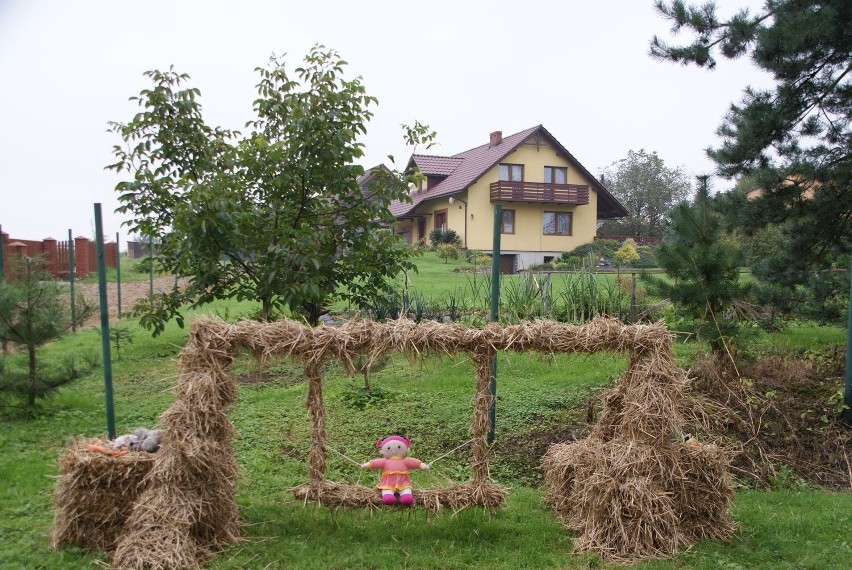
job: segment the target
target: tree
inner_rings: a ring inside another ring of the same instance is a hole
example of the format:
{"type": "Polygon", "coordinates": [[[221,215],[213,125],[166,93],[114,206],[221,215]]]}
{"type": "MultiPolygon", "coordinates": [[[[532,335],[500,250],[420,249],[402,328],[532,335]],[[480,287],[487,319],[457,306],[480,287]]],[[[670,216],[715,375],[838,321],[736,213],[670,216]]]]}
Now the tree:
{"type": "Polygon", "coordinates": [[[601,177],[608,189],[628,210],[628,216],[622,219],[605,222],[601,229],[601,233],[607,235],[626,235],[638,238],[646,236],[659,237],[668,218],[669,211],[677,204],[689,196],[691,189],[689,179],[679,168],[671,169],[666,167],[662,159],[654,152],[648,153],[643,149],[637,152],[630,150],[626,158],[613,163],[602,172],[601,177]]]}
{"type": "Polygon", "coordinates": [[[745,295],[745,289],[739,284],[739,271],[741,255],[736,243],[724,230],[722,215],[715,209],[706,177],[701,177],[702,183],[692,203],[682,202],[671,212],[671,223],[658,250],[658,261],[674,283],[650,276],[644,278],[666,296],[684,315],[699,322],[699,330],[703,338],[708,339],[714,352],[722,352],[725,347],[725,339],[736,334],[737,328],[733,320],[727,319],[725,313],[732,301],[745,295]]]}
{"type": "MultiPolygon", "coordinates": [[[[5,341],[22,345],[27,351],[27,373],[19,373],[2,363],[0,367],[0,391],[23,398],[28,408],[34,407],[38,398],[42,398],[57,388],[79,377],[79,372],[75,369],[51,376],[39,369],[36,352],[38,347],[65,334],[70,326],[70,310],[64,299],[64,293],[45,269],[45,260],[40,257],[19,256],[13,259],[12,266],[13,279],[0,283],[0,337],[5,341]]],[[[77,305],[77,319],[80,323],[92,314],[94,308],[81,298],[77,305]]]]}
{"type": "MultiPolygon", "coordinates": [[[[286,307],[315,325],[329,302],[343,297],[359,307],[390,287],[388,280],[404,269],[413,269],[409,248],[387,228],[396,222],[387,207],[393,199],[408,200],[406,188],[420,177],[419,172],[408,176],[376,168],[367,193],[357,184],[365,169],[353,163],[363,155],[362,137],[377,99],[367,94],[360,78],[344,79],[345,63],[335,51],[315,46],[291,75],[283,59],[273,56],[266,68],[259,68],[258,99],[254,101],[255,120],[248,123],[248,135],[209,126],[203,121],[198,90],[184,85],[190,77],[171,70],[146,72],[155,85],[133,98],[143,109],[129,123],[110,123],[126,145],[113,147],[118,161],[107,167],[133,176],[117,185],[121,205],[117,211],[131,215],[130,231],[160,239],[158,262],[164,270],[189,279],[188,287],[158,296],[153,304],[141,307],[142,324],[158,334],[173,316],[182,327],[181,305],[197,306],[222,298],[252,299],[261,302],[262,317],[267,320],[274,309],[286,307]]],[[[435,133],[419,123],[406,128],[409,143],[430,144],[435,133]]]]}
{"type": "Polygon", "coordinates": [[[852,245],[852,35],[852,4],[847,0],[767,0],[763,10],[753,15],[746,8],[727,20],[719,20],[712,2],[698,7],[688,6],[681,0],[657,1],[656,7],[672,24],[672,31],[691,30],[696,38],[685,46],[671,46],[655,36],[651,43],[651,55],[664,60],[714,69],[717,56],[733,59],[748,55],[755,65],[773,75],[775,87],[765,90],[748,87],[739,103],[732,104],[718,131],[723,144],[708,151],[724,177],[750,177],[754,185],[763,191],[758,199],[743,201],[742,228],[749,233],[775,223],[782,230],[786,243],[767,275],[775,284],[788,286],[810,282],[815,270],[831,268],[852,245]]]}

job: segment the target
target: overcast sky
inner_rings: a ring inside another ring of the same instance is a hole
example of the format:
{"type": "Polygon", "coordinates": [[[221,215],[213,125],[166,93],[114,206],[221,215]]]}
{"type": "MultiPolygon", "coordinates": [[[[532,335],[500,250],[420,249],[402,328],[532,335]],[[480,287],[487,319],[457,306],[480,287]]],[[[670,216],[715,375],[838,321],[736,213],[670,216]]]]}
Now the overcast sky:
{"type": "MultiPolygon", "coordinates": [[[[654,12],[652,0],[400,1],[363,1],[75,0],[0,0],[0,222],[4,232],[21,239],[66,238],[69,227],[77,235],[94,235],[93,203],[103,203],[105,235],[127,234],[115,209],[117,175],[103,168],[113,160],[111,148],[119,139],[106,131],[108,121],[128,122],[136,109],[127,99],[149,85],[142,74],[145,70],[175,68],[192,76],[191,84],[200,89],[207,123],[240,130],[251,117],[257,76],[253,68],[265,65],[271,53],[286,53],[288,66],[296,67],[314,43],[336,49],[349,63],[350,77],[361,75],[368,93],[380,99],[366,137],[365,167],[377,164],[393,153],[402,167],[411,152],[403,146],[400,124],[419,120],[437,130],[439,144],[428,153],[451,155],[487,142],[490,131],[501,130],[504,136],[541,123],[594,175],[632,150],[656,151],[667,164],[697,175],[714,171],[704,149],[719,143],[714,133],[730,103],[739,99],[745,85],[766,86],[769,80],[747,61],[722,62],[714,72],[655,61],[648,56],[648,41],[656,33],[667,37],[670,25],[654,12]]],[[[717,0],[722,16],[743,7],[760,8],[760,0],[717,0]]],[[[724,189],[732,184],[719,180],[714,187],[724,189]]]]}

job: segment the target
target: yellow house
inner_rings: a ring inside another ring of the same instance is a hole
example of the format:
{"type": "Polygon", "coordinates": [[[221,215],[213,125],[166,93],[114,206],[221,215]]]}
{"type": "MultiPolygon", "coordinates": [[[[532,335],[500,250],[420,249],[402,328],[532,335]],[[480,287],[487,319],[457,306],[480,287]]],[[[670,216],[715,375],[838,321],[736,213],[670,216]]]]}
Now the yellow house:
{"type": "Polygon", "coordinates": [[[450,156],[412,155],[407,168],[418,167],[426,179],[422,186],[411,190],[412,203],[393,202],[389,208],[399,221],[397,230],[409,243],[428,239],[429,232],[436,228],[451,229],[458,233],[465,248],[491,252],[493,241],[494,204],[502,205],[501,244],[501,268],[504,273],[512,273],[536,263],[549,261],[567,251],[594,240],[599,220],[626,216],[628,211],[541,124],[504,138],[499,130],[491,133],[487,144],[450,156]]]}

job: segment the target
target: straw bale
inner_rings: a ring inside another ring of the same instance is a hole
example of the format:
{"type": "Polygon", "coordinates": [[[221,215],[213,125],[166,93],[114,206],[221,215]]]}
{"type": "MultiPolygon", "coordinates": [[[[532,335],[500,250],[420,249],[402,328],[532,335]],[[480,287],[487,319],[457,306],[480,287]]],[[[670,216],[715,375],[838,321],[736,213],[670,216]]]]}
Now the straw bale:
{"type": "Polygon", "coordinates": [[[163,523],[135,533],[119,543],[112,557],[112,563],[119,568],[129,568],[141,570],[163,570],[181,568],[195,568],[200,566],[212,556],[211,552],[200,547],[195,539],[186,533],[183,529],[171,524],[163,523]]]}
{"type": "Polygon", "coordinates": [[[706,444],[690,445],[679,443],[673,446],[676,458],[674,467],[679,469],[678,476],[675,480],[674,499],[680,518],[683,532],[691,542],[704,538],[717,539],[725,539],[734,532],[735,527],[730,518],[729,508],[734,496],[729,467],[730,458],[726,451],[714,444],[706,444]]]}
{"type": "MultiPolygon", "coordinates": [[[[414,490],[415,505],[434,513],[446,508],[455,512],[473,506],[479,506],[491,511],[502,505],[507,493],[505,488],[496,484],[487,482],[480,484],[456,484],[446,487],[414,490]]],[[[297,500],[314,502],[332,508],[346,507],[379,509],[388,507],[383,505],[380,492],[374,487],[346,484],[324,480],[319,483],[311,483],[289,489],[297,500]]]]}
{"type": "Polygon", "coordinates": [[[685,394],[686,374],[675,365],[670,333],[661,326],[622,326],[618,331],[613,321],[598,320],[589,325],[599,336],[596,345],[589,339],[583,347],[606,345],[609,349],[629,352],[628,367],[615,386],[603,394],[603,413],[587,439],[568,444],[558,444],[551,447],[542,459],[547,502],[565,525],[580,534],[574,545],[580,550],[595,551],[611,561],[629,562],[644,558],[673,556],[681,548],[701,538],[725,538],[734,530],[728,510],[733,496],[726,453],[712,444],[688,445],[673,440],[684,424],[692,404],[685,394]]]}
{"type": "Polygon", "coordinates": [[[165,485],[181,484],[185,483],[189,486],[202,485],[233,485],[232,481],[237,475],[237,468],[235,459],[229,443],[209,438],[205,438],[190,434],[179,437],[167,433],[150,476],[152,482],[161,482],[165,485]]]}
{"type": "Polygon", "coordinates": [[[170,433],[177,437],[177,434],[198,434],[224,441],[232,441],[235,431],[226,410],[218,407],[203,408],[199,409],[190,407],[181,400],[177,400],[159,418],[160,425],[167,431],[164,440],[168,438],[170,433]]]}
{"type": "Polygon", "coordinates": [[[215,406],[220,407],[227,406],[236,401],[238,390],[236,379],[225,369],[199,371],[195,370],[179,373],[176,390],[177,398],[192,408],[205,409],[215,406]]]}
{"type": "Polygon", "coordinates": [[[362,320],[351,320],[339,326],[321,325],[313,328],[288,319],[267,323],[242,321],[230,326],[211,317],[194,322],[199,329],[210,328],[210,332],[194,336],[205,341],[186,357],[194,363],[203,355],[208,363],[211,359],[206,354],[206,346],[217,347],[224,363],[229,364],[235,350],[244,349],[261,359],[277,356],[291,356],[315,364],[333,358],[347,365],[360,353],[375,357],[387,351],[395,351],[410,356],[471,354],[487,347],[497,350],[527,351],[532,350],[547,353],[588,353],[606,350],[639,355],[667,350],[672,336],[662,324],[644,325],[627,325],[615,319],[599,318],[585,325],[568,325],[545,319],[505,326],[493,323],[479,329],[463,326],[457,323],[415,322],[404,318],[384,323],[362,320]]]}
{"type": "Polygon", "coordinates": [[[682,443],[657,444],[651,445],[626,438],[603,441],[592,436],[576,443],[553,445],[543,457],[542,464],[545,474],[546,501],[565,525],[581,534],[575,544],[578,549],[596,551],[609,560],[624,562],[650,557],[669,557],[677,553],[678,549],[704,537],[721,539],[730,535],[734,528],[729,517],[729,506],[733,497],[725,453],[714,445],[688,446],[682,443]]]}
{"type": "Polygon", "coordinates": [[[74,544],[90,550],[106,551],[113,549],[136,498],[144,488],[144,480],[153,463],[151,454],[140,452],[131,452],[118,458],[87,450],[87,445],[94,443],[102,445],[105,441],[89,438],[76,440],[63,452],[59,462],[60,475],[54,495],[54,518],[51,543],[53,548],[74,544]]]}

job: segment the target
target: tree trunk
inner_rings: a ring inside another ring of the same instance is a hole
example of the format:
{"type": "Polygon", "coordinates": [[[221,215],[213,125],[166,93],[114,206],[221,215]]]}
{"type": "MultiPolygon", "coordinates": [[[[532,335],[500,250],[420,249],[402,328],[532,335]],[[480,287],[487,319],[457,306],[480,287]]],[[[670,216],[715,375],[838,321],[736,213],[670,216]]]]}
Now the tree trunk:
{"type": "Polygon", "coordinates": [[[261,299],[262,303],[262,307],[261,318],[264,322],[268,322],[270,320],[271,306],[271,297],[266,296],[261,299]]]}
{"type": "Polygon", "coordinates": [[[37,386],[36,360],[35,345],[31,344],[27,344],[29,367],[29,389],[27,402],[30,407],[34,406],[36,402],[37,386]]]}

